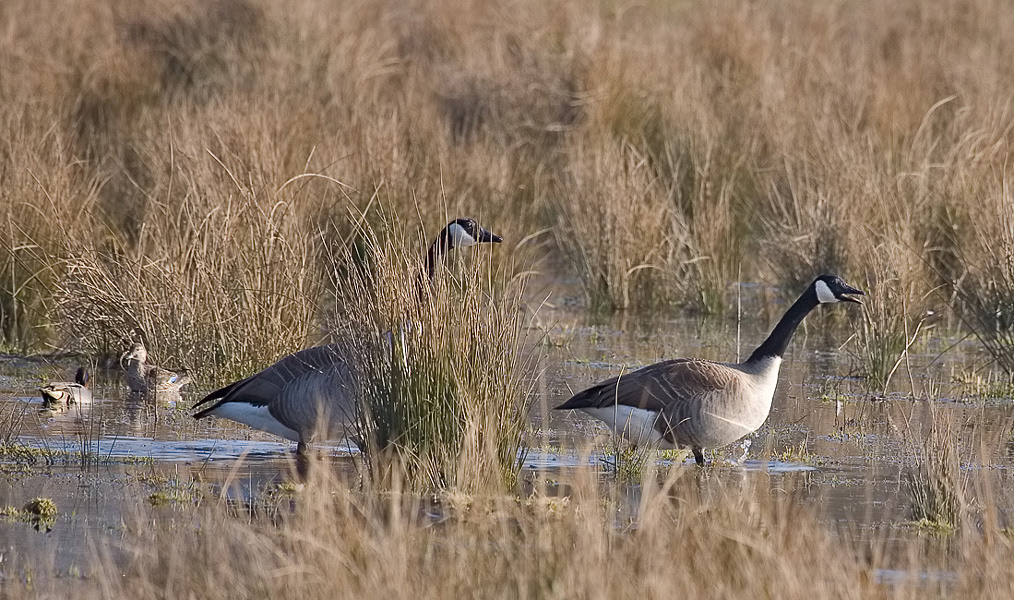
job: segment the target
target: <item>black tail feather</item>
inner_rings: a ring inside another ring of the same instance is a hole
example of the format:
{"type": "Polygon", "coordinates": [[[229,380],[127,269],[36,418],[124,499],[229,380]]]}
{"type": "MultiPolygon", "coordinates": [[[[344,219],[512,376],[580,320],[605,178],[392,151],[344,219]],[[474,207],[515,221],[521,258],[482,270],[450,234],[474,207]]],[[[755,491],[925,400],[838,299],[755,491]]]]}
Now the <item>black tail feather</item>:
{"type": "Polygon", "coordinates": [[[212,392],[190,407],[192,411],[203,405],[214,402],[212,405],[192,415],[195,419],[199,419],[208,415],[213,410],[218,407],[219,403],[214,401],[222,401],[226,400],[233,390],[240,384],[247,380],[241,380],[212,392]]]}

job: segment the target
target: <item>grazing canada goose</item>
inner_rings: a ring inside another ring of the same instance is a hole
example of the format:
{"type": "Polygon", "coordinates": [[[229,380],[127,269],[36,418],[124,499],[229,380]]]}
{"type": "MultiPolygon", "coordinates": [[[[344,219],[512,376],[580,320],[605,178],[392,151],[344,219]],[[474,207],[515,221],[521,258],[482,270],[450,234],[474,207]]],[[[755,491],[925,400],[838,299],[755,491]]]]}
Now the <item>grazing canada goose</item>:
{"type": "Polygon", "coordinates": [[[50,409],[62,408],[71,404],[92,404],[92,392],[87,386],[89,379],[89,372],[83,367],[79,367],[76,372],[74,382],[52,382],[40,389],[44,407],[50,409]]]}
{"type": "Polygon", "coordinates": [[[604,381],[575,395],[556,409],[580,409],[601,420],[633,443],[647,443],[669,448],[690,446],[698,465],[704,465],[703,449],[725,446],[758,429],[768,417],[783,355],[795,330],[809,312],[820,304],[843,301],[861,303],[849,295],[865,295],[835,275],[825,274],[815,279],[784,315],[764,342],[742,363],[730,364],[690,358],[663,361],[604,381]]]}
{"type": "Polygon", "coordinates": [[[133,345],[132,349],[121,357],[121,364],[125,357],[127,363],[126,368],[127,372],[126,381],[130,390],[135,393],[160,395],[178,393],[181,387],[191,382],[191,377],[185,372],[175,372],[156,366],[147,364],[147,352],[143,342],[138,342],[133,345]]]}
{"type": "MultiPolygon", "coordinates": [[[[358,415],[355,375],[348,345],[340,342],[308,348],[287,356],[261,371],[211,393],[192,407],[213,403],[192,416],[198,419],[208,416],[224,417],[279,436],[297,442],[297,454],[304,455],[308,441],[326,439],[345,434],[358,415]]],[[[428,249],[426,271],[429,281],[433,280],[437,261],[451,250],[483,243],[500,243],[503,238],[490,232],[470,218],[459,218],[447,224],[428,249]]]]}

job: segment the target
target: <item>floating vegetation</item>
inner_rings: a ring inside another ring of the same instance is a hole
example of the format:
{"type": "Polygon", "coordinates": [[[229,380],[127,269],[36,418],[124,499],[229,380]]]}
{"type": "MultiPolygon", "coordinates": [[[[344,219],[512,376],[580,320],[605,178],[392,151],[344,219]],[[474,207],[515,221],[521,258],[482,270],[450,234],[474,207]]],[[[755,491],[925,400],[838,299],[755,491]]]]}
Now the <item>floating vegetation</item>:
{"type": "Polygon", "coordinates": [[[37,497],[26,503],[23,510],[34,517],[41,519],[54,519],[58,512],[56,504],[51,498],[37,497]]]}
{"type": "Polygon", "coordinates": [[[18,443],[0,443],[0,466],[4,463],[12,463],[22,465],[74,465],[97,464],[153,464],[153,458],[146,456],[111,456],[94,451],[79,449],[55,448],[18,443]]]}
{"type": "Polygon", "coordinates": [[[164,492],[159,491],[149,494],[147,499],[149,504],[153,506],[163,506],[169,504],[170,500],[169,495],[164,492]]]}
{"type": "Polygon", "coordinates": [[[20,509],[10,506],[0,507],[0,519],[30,523],[36,530],[50,529],[55,521],[58,514],[57,504],[51,498],[38,497],[30,500],[20,509]]]}
{"type": "Polygon", "coordinates": [[[656,455],[656,450],[650,447],[636,446],[629,444],[622,440],[617,439],[617,441],[602,459],[601,463],[607,470],[615,475],[618,480],[628,482],[640,482],[650,464],[654,463],[656,455]]]}
{"type": "Polygon", "coordinates": [[[799,444],[787,448],[776,454],[772,455],[772,459],[786,463],[793,463],[810,466],[820,466],[825,463],[825,459],[810,452],[807,441],[803,440],[799,444]]]}

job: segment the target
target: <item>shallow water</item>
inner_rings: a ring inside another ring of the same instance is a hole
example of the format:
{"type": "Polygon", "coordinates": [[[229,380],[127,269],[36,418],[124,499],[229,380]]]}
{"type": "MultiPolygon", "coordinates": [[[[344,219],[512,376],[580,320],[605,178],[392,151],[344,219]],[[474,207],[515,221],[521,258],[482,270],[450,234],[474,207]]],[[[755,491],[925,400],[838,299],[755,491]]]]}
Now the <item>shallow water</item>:
{"type": "MultiPolygon", "coordinates": [[[[793,489],[827,521],[858,529],[894,526],[891,536],[912,535],[909,528],[895,526],[909,519],[903,479],[932,420],[949,423],[961,442],[962,470],[986,477],[997,492],[999,518],[1006,523],[1011,512],[1012,451],[1009,442],[1014,405],[1010,398],[965,401],[955,376],[974,371],[983,376],[984,356],[974,342],[934,329],[935,336],[920,342],[886,394],[870,394],[860,378],[845,319],[814,314],[790,345],[768,422],[751,437],[748,451],[739,443],[708,456],[714,465],[708,475],[729,485],[756,483],[793,489]]],[[[68,378],[76,366],[70,362],[46,363],[0,356],[0,413],[10,420],[0,433],[13,442],[38,450],[31,462],[0,456],[0,506],[21,506],[35,496],[54,498],[61,512],[45,534],[21,522],[0,522],[1,552],[9,556],[51,556],[57,573],[67,573],[84,564],[95,536],[119,537],[129,516],[124,513],[139,493],[183,493],[195,480],[213,483],[242,499],[252,497],[267,485],[292,480],[292,443],[223,419],[192,420],[188,408],[204,390],[189,390],[168,404],[130,400],[118,372],[95,372],[95,405],[58,413],[43,412],[36,390],[42,380],[68,378]]],[[[572,469],[599,468],[606,477],[616,477],[613,444],[604,427],[582,413],[552,411],[573,392],[601,379],[666,358],[692,355],[730,362],[746,355],[765,335],[776,315],[760,314],[740,324],[730,320],[657,319],[649,321],[618,318],[595,324],[585,315],[546,308],[541,316],[548,343],[534,348],[540,357],[534,389],[531,442],[522,459],[527,478],[540,474],[559,476],[572,469]]],[[[321,447],[339,468],[354,473],[357,448],[345,440],[321,447]]],[[[887,584],[903,575],[885,570],[877,576],[887,584]]],[[[0,561],[0,580],[13,576],[3,570],[17,561],[0,561]]],[[[666,455],[656,459],[664,466],[680,458],[666,455]]],[[[927,574],[929,580],[947,580],[948,573],[927,574]]],[[[692,458],[685,458],[686,469],[695,469],[692,458]]],[[[631,495],[637,497],[637,483],[630,483],[631,495]]]]}

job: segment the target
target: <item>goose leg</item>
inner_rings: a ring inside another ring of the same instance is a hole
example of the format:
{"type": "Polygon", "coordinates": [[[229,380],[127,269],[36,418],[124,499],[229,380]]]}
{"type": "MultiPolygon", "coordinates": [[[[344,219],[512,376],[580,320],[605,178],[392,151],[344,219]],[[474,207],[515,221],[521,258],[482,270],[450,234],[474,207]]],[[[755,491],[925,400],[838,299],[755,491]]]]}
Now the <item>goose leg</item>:
{"type": "Polygon", "coordinates": [[[296,456],[296,471],[300,481],[304,482],[308,480],[311,461],[310,453],[306,443],[302,441],[297,443],[296,456]]]}
{"type": "Polygon", "coordinates": [[[692,451],[697,465],[701,466],[705,466],[705,460],[701,448],[693,447],[692,451]]]}

